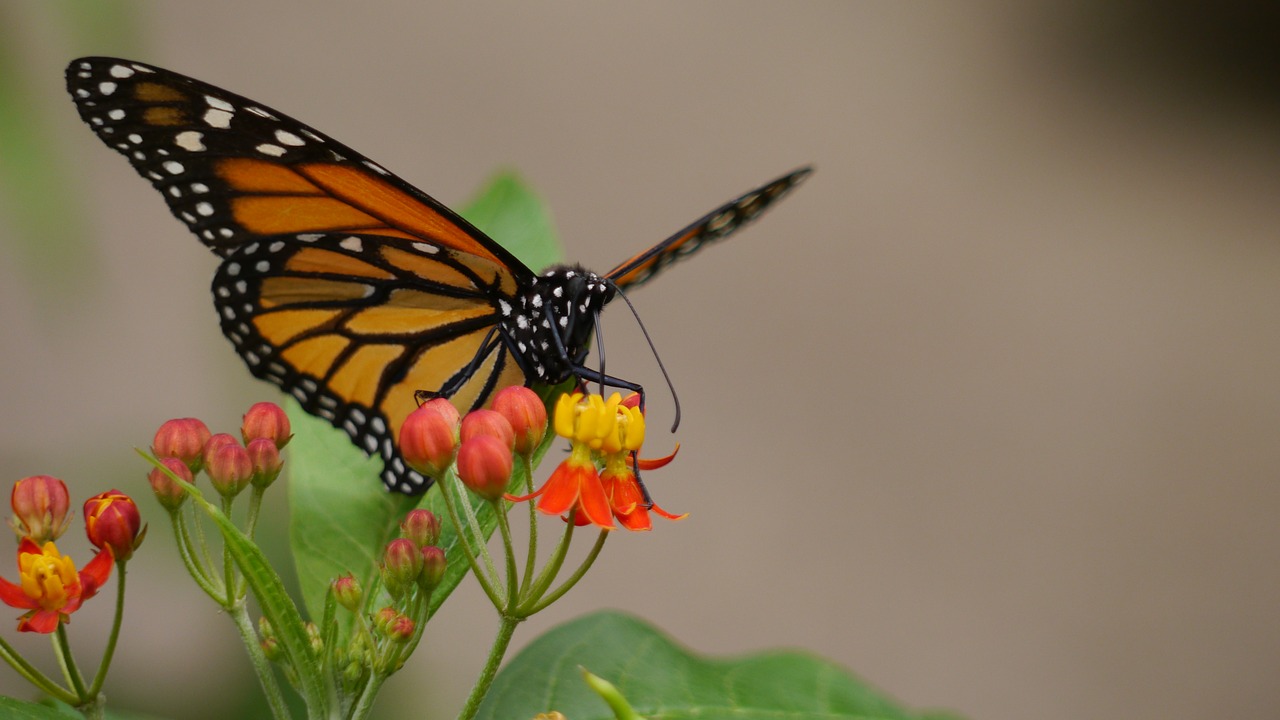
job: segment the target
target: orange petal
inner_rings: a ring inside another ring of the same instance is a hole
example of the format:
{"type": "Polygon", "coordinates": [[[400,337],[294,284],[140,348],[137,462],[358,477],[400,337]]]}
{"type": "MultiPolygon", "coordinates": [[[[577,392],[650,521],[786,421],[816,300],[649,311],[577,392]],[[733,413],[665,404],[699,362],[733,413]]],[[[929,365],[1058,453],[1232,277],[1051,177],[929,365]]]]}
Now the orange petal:
{"type": "Polygon", "coordinates": [[[44,634],[50,633],[57,629],[60,619],[60,614],[56,611],[41,609],[23,617],[20,621],[17,629],[21,632],[34,632],[44,634]]]}
{"type": "Polygon", "coordinates": [[[39,604],[25,593],[20,586],[0,577],[0,601],[11,607],[23,609],[34,609],[39,607],[39,604]]]}
{"type": "Polygon", "coordinates": [[[625,528],[631,531],[650,531],[653,527],[647,511],[643,507],[635,506],[635,510],[632,512],[617,514],[617,518],[620,524],[625,528]]]}
{"type": "Polygon", "coordinates": [[[580,466],[566,461],[557,466],[541,491],[543,495],[536,506],[539,511],[553,515],[565,514],[574,504],[578,498],[580,486],[583,484],[580,475],[595,474],[594,466],[580,466]]]}
{"type": "Polygon", "coordinates": [[[645,459],[643,458],[637,459],[637,467],[642,470],[654,470],[663,467],[671,462],[676,456],[680,448],[678,442],[670,455],[661,458],[651,459],[645,459]]]}
{"type": "Polygon", "coordinates": [[[688,513],[677,515],[672,514],[664,510],[655,503],[650,509],[666,519],[675,520],[680,520],[688,517],[688,513]]]}
{"type": "Polygon", "coordinates": [[[579,513],[583,514],[590,522],[604,529],[613,529],[609,502],[598,475],[582,483],[579,492],[578,505],[579,513]]]}
{"type": "Polygon", "coordinates": [[[79,577],[81,585],[80,600],[85,600],[94,596],[99,588],[103,586],[109,577],[113,564],[113,558],[111,552],[99,552],[94,557],[80,572],[79,577]]]}

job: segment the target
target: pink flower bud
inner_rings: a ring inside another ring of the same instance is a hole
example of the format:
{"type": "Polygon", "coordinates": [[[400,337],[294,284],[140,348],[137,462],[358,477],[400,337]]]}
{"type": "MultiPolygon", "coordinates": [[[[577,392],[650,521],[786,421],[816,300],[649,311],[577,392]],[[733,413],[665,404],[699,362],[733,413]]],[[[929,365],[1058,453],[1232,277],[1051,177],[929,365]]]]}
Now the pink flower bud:
{"type": "Polygon", "coordinates": [[[399,596],[412,583],[416,581],[422,570],[423,558],[419,547],[407,538],[398,538],[388,543],[384,551],[383,560],[383,580],[393,597],[399,596]]]}
{"type": "Polygon", "coordinates": [[[202,421],[194,418],[181,418],[167,421],[157,430],[153,440],[152,451],[157,458],[175,457],[183,461],[194,474],[202,467],[204,446],[211,436],[209,429],[202,421]]]}
{"type": "MultiPolygon", "coordinates": [[[[148,480],[157,499],[163,507],[169,510],[174,510],[181,506],[186,499],[186,491],[159,468],[153,468],[148,475],[148,480]]],[[[172,457],[159,458],[159,461],[176,476],[188,483],[194,483],[192,472],[189,468],[180,458],[172,457]]]]}
{"type": "Polygon", "coordinates": [[[363,598],[362,588],[351,573],[337,577],[331,584],[331,589],[338,604],[347,610],[353,612],[358,612],[363,598]]]}
{"type": "Polygon", "coordinates": [[[546,407],[542,400],[535,392],[524,386],[517,385],[504,388],[494,396],[492,408],[506,419],[514,431],[515,442],[514,451],[526,456],[538,447],[546,433],[548,422],[546,407]]]}
{"type": "Polygon", "coordinates": [[[423,568],[419,580],[421,585],[428,590],[437,587],[442,580],[447,569],[447,563],[444,551],[440,548],[433,545],[424,547],[421,550],[423,557],[423,568]]]}
{"type": "Polygon", "coordinates": [[[253,463],[247,451],[231,436],[225,436],[227,441],[214,442],[220,437],[215,434],[207,445],[205,455],[205,470],[216,490],[225,497],[233,497],[243,491],[253,477],[253,463]]]}
{"type": "Polygon", "coordinates": [[[69,494],[65,484],[59,479],[44,474],[25,478],[15,482],[11,495],[11,507],[15,513],[10,524],[20,537],[29,537],[38,544],[42,545],[61,536],[68,526],[69,494]]]}
{"type": "Polygon", "coordinates": [[[481,434],[470,438],[462,443],[459,449],[457,461],[457,471],[461,480],[471,491],[484,498],[493,501],[501,498],[509,482],[513,465],[511,446],[493,435],[481,434]]]}
{"type": "Polygon", "coordinates": [[[410,540],[419,547],[433,545],[438,541],[441,530],[440,520],[435,514],[428,510],[419,508],[409,512],[400,525],[402,536],[410,540]]]}
{"type": "Polygon", "coordinates": [[[399,615],[387,625],[384,631],[387,637],[394,642],[406,642],[412,637],[415,628],[415,624],[412,619],[405,615],[399,615]]]}
{"type": "Polygon", "coordinates": [[[283,466],[283,462],[276,444],[271,438],[263,437],[258,437],[249,442],[246,449],[252,464],[252,473],[251,484],[259,488],[265,488],[271,485],[279,476],[283,466]]]}
{"type": "Polygon", "coordinates": [[[272,402],[260,402],[253,405],[243,416],[241,431],[244,444],[248,445],[256,438],[270,438],[279,450],[288,443],[292,436],[290,423],[287,415],[281,407],[272,402]]]}
{"type": "Polygon", "coordinates": [[[456,407],[447,398],[434,398],[420,405],[420,408],[428,408],[440,413],[449,423],[452,426],[456,428],[459,424],[460,416],[456,407]]]}

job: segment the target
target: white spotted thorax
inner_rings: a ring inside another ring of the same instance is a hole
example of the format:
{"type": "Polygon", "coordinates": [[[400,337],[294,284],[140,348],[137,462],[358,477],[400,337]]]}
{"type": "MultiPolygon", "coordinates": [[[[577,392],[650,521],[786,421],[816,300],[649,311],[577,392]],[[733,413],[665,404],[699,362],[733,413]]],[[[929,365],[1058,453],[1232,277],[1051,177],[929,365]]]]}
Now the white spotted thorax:
{"type": "Polygon", "coordinates": [[[544,383],[556,384],[573,376],[586,357],[596,315],[614,297],[615,289],[611,283],[578,265],[559,265],[547,270],[521,294],[515,307],[503,307],[502,331],[515,345],[526,371],[544,383]]]}

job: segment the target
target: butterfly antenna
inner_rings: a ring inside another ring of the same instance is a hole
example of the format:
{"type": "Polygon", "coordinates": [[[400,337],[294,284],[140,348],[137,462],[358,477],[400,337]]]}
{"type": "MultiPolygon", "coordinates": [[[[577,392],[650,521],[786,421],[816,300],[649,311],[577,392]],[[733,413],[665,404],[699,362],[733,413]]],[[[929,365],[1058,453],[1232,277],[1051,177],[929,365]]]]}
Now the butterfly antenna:
{"type": "Polygon", "coordinates": [[[641,330],[650,348],[672,396],[675,413],[671,432],[675,432],[680,422],[681,416],[681,407],[677,393],[666,369],[638,313],[621,288],[611,282],[614,289],[627,305],[641,330]]]}

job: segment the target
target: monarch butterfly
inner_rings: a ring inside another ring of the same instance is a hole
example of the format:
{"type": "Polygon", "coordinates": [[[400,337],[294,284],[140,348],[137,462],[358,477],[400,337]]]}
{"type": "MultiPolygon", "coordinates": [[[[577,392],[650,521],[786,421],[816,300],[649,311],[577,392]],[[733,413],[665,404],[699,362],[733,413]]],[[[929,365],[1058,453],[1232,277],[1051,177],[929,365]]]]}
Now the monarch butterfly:
{"type": "Polygon", "coordinates": [[[66,70],[67,87],[83,120],[161,193],[173,214],[223,260],[211,285],[222,328],[254,376],[272,382],[296,398],[305,410],[344,430],[361,449],[384,460],[383,480],[388,488],[409,494],[425,492],[431,481],[407,467],[398,454],[398,431],[422,391],[449,397],[461,411],[479,408],[500,388],[517,384],[555,384],[573,377],[636,390],[638,386],[583,366],[599,311],[620,290],[640,284],[674,262],[739,229],[804,179],[812,169],[801,168],[721,206],[662,242],[599,276],[576,265],[551,267],[539,275],[453,211],[351,149],[269,107],[186,76],[138,62],[104,57],[75,59],[66,70]]]}

